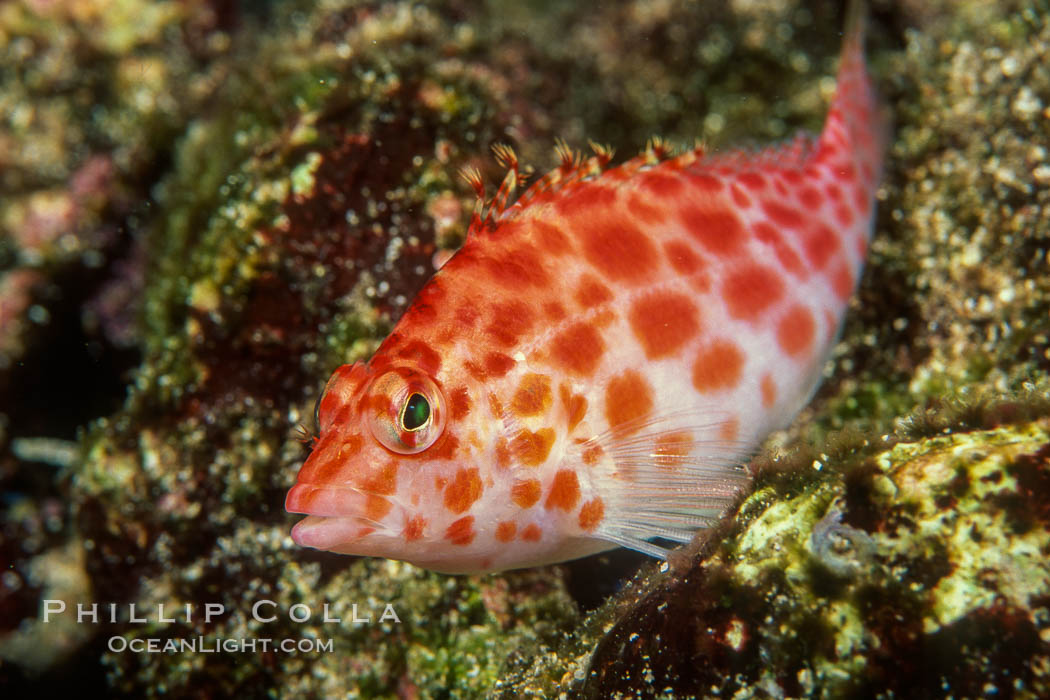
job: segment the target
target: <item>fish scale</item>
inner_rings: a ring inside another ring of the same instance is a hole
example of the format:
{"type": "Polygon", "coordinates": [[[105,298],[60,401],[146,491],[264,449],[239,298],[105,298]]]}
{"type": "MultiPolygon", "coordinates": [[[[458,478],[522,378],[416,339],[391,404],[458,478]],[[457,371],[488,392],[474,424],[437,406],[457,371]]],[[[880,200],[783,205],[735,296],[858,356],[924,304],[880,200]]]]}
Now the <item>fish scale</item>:
{"type": "Polygon", "coordinates": [[[511,149],[496,149],[509,174],[488,209],[476,212],[465,245],[436,273],[369,361],[341,367],[331,377],[319,403],[319,437],[286,500],[287,510],[308,515],[291,533],[300,545],[350,554],[389,557],[452,573],[501,570],[570,559],[621,545],[659,557],[717,518],[748,480],[742,465],[770,431],[786,425],[813,393],[860,274],[872,226],[875,187],[881,170],[883,129],[864,62],[861,22],[857,13],[844,42],[836,93],[822,133],[762,151],[709,154],[698,148],[671,158],[658,140],[641,155],[610,169],[611,150],[600,147],[586,160],[559,144],[562,163],[508,204],[522,177],[511,149]]]}

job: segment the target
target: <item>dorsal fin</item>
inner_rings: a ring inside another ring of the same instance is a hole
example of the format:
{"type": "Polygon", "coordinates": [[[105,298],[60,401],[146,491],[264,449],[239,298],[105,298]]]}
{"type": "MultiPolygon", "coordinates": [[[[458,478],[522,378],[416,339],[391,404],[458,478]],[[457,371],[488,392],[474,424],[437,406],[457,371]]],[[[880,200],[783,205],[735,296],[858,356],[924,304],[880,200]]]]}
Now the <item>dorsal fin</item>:
{"type": "Polygon", "coordinates": [[[459,174],[471,187],[474,190],[476,198],[467,232],[468,238],[477,233],[480,229],[482,225],[482,215],[485,203],[485,185],[480,171],[474,166],[470,165],[460,169],[459,174]]]}
{"type": "MultiPolygon", "coordinates": [[[[597,177],[606,171],[614,155],[613,147],[592,141],[587,142],[594,155],[586,158],[560,138],[555,141],[554,150],[560,164],[528,186],[514,202],[510,203],[512,196],[532,173],[531,167],[521,167],[516,154],[509,145],[497,143],[492,148],[496,161],[508,170],[492,200],[486,200],[484,187],[479,171],[473,166],[462,169],[461,174],[475,192],[478,198],[468,231],[468,237],[492,231],[500,220],[512,212],[519,211],[542,195],[552,195],[582,181],[597,177]]],[[[677,155],[671,144],[660,137],[653,137],[648,141],[645,151],[614,168],[626,177],[640,170],[665,162],[674,162],[680,167],[686,167],[704,156],[704,148],[700,145],[677,155]]]]}

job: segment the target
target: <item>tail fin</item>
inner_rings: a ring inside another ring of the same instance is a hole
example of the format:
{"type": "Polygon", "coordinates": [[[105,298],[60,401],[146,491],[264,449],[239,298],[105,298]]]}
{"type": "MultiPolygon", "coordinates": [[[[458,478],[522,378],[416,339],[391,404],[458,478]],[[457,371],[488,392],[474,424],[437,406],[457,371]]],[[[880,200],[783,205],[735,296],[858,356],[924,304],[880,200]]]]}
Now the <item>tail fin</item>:
{"type": "Polygon", "coordinates": [[[867,24],[865,2],[855,0],[850,3],[847,13],[847,22],[837,78],[836,93],[817,146],[817,158],[855,168],[862,187],[873,189],[881,174],[882,161],[887,135],[887,128],[866,65],[864,51],[864,37],[867,24]]]}

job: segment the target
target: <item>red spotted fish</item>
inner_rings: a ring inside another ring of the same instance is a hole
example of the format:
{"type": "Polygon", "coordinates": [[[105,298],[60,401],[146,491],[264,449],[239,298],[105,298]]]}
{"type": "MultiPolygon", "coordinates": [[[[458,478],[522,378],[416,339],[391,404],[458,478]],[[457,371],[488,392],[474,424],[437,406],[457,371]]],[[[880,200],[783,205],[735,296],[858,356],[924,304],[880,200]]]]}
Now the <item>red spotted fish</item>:
{"type": "Polygon", "coordinates": [[[464,246],[437,271],[369,361],[341,367],[332,375],[319,402],[319,436],[285,501],[288,512],[308,514],[291,532],[299,545],[342,553],[392,558],[448,573],[495,571],[563,561],[621,545],[658,557],[716,520],[749,479],[742,464],[770,432],[787,424],[813,393],[862,267],[872,228],[875,191],[881,168],[883,129],[863,57],[861,21],[855,20],[844,42],[836,92],[822,133],[759,152],[666,154],[659,142],[618,167],[607,167],[611,152],[599,147],[585,160],[561,145],[562,164],[508,203],[521,177],[511,149],[496,149],[509,172],[491,206],[475,214],[464,246]]]}

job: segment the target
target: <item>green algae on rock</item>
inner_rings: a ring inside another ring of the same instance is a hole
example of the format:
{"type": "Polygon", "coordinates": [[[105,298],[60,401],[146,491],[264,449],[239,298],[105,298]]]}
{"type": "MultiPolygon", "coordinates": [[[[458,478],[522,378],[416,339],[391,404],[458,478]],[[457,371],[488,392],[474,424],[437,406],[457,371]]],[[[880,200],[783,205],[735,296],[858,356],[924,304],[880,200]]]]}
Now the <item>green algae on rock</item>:
{"type": "Polygon", "coordinates": [[[515,680],[504,679],[504,697],[565,673],[562,688],[587,697],[697,697],[864,696],[877,693],[976,696],[989,687],[1010,687],[1016,697],[1046,697],[1050,684],[1050,418],[992,430],[942,435],[877,451],[859,441],[823,461],[796,454],[790,467],[769,464],[732,518],[707,534],[693,558],[683,554],[661,573],[653,570],[584,624],[584,630],[601,638],[592,655],[522,670],[515,680]]]}

